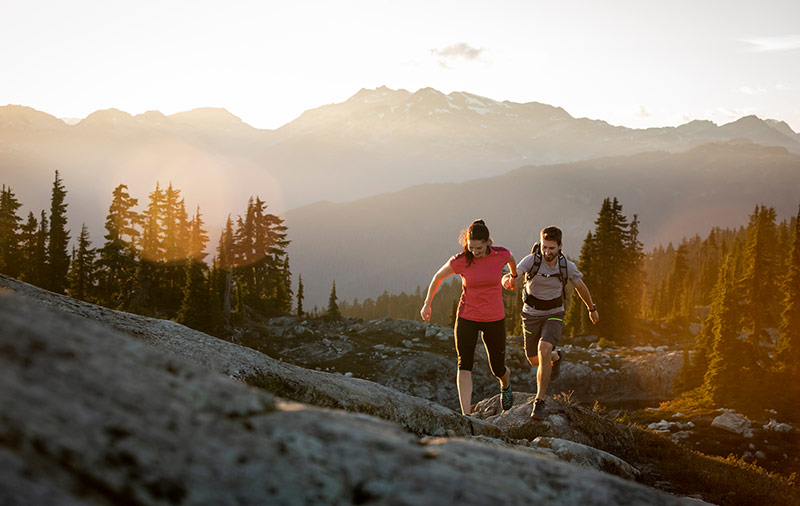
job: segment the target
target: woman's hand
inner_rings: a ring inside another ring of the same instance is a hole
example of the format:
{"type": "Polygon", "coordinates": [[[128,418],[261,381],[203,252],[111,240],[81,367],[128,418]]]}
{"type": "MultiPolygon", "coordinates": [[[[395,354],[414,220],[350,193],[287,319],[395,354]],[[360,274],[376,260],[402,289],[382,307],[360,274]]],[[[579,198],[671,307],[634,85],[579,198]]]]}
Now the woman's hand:
{"type": "Polygon", "coordinates": [[[431,314],[431,307],[429,303],[425,303],[420,311],[420,314],[423,320],[427,322],[431,321],[430,320],[431,314]]]}

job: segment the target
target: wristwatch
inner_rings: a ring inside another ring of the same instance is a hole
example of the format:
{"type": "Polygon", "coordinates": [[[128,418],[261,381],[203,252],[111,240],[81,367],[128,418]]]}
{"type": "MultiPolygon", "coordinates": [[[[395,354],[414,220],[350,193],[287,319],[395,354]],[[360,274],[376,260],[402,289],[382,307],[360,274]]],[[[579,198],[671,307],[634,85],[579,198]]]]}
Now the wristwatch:
{"type": "Polygon", "coordinates": [[[597,306],[598,305],[594,304],[589,309],[590,314],[592,312],[596,312],[597,310],[597,306]]]}
{"type": "Polygon", "coordinates": [[[513,274],[509,272],[508,275],[513,278],[517,278],[518,276],[518,274],[513,274]]]}

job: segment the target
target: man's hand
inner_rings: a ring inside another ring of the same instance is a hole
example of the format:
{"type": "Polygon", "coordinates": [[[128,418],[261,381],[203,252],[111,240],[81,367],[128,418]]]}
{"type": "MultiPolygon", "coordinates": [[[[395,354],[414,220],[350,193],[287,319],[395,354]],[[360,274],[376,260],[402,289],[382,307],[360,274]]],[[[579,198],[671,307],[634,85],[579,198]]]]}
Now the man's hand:
{"type": "Polygon", "coordinates": [[[592,323],[593,324],[597,324],[599,320],[599,314],[595,306],[589,310],[589,316],[592,323]]]}

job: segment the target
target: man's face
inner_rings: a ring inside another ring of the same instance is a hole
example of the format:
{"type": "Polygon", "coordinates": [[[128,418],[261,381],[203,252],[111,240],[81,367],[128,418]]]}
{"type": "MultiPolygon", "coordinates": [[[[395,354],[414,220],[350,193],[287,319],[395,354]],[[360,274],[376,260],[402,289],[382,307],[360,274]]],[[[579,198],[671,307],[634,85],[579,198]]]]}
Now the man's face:
{"type": "Polygon", "coordinates": [[[543,239],[541,242],[541,251],[544,258],[547,262],[551,262],[555,260],[558,254],[560,248],[558,243],[555,241],[543,239]]]}

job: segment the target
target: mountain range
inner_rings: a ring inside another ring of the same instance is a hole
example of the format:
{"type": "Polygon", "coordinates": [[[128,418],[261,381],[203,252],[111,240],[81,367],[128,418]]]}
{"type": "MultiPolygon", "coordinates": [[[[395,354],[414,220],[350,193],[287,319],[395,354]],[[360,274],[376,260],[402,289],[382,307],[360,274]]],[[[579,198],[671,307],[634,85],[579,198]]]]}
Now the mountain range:
{"type": "Polygon", "coordinates": [[[190,211],[198,204],[213,240],[217,237],[227,215],[243,213],[248,196],[259,195],[274,213],[285,215],[290,228],[292,268],[311,283],[326,284],[324,299],[334,277],[343,297],[363,296],[425,284],[428,273],[452,251],[458,230],[478,215],[490,220],[499,242],[512,245],[510,237],[521,238],[513,250],[519,257],[543,221],[563,224],[576,253],[604,196],[619,196],[628,211],[641,214],[643,239],[678,240],[684,228],[666,226],[685,218],[688,230],[701,223],[726,224],[710,217],[731,218],[727,212],[692,217],[689,210],[700,211],[692,199],[717,198],[731,207],[746,189],[730,186],[723,166],[741,166],[741,155],[748,164],[735,179],[752,192],[740,204],[748,209],[759,202],[782,207],[778,199],[798,170],[775,169],[786,164],[796,167],[800,138],[785,122],[748,116],[721,126],[708,121],[694,121],[678,127],[631,129],[584,118],[575,118],[561,108],[539,103],[503,102],[463,92],[444,94],[429,87],[413,92],[384,88],[363,89],[344,102],[309,110],[277,130],[257,130],[224,109],[203,108],[171,115],[153,111],[134,116],[115,109],[98,111],[72,124],[31,108],[11,105],[0,108],[0,183],[11,186],[27,212],[48,209],[53,172],[59,170],[68,192],[70,227],[76,232],[85,221],[96,244],[102,241],[103,225],[114,186],[124,182],[143,209],[157,181],[180,188],[190,211]],[[364,268],[373,260],[331,266],[331,247],[347,245],[381,259],[377,277],[364,268]],[[407,260],[383,256],[394,250],[414,256],[424,267],[401,271],[407,260]],[[775,192],[761,192],[762,170],[776,171],[775,192]],[[347,279],[373,288],[369,291],[351,290],[347,279]],[[697,163],[706,163],[714,170],[699,170],[697,163]],[[545,176],[563,173],[556,182],[545,176]],[[355,233],[363,236],[348,243],[355,233]]]}
{"type": "Polygon", "coordinates": [[[459,183],[428,184],[345,203],[322,202],[290,210],[285,216],[293,241],[289,249],[293,272],[302,274],[306,294],[315,305],[325,303],[334,279],[339,297],[376,297],[386,289],[391,293],[412,292],[419,284],[425,289],[435,271],[452,255],[460,251],[457,236],[475,218],[484,218],[496,244],[509,248],[518,261],[528,253],[541,228],[555,224],[564,230],[564,252],[576,260],[605,197],[618,197],[626,216],[638,215],[641,240],[647,249],[698,234],[704,237],[715,226],[738,228],[746,223],[756,204],[773,206],[781,219],[795,215],[800,199],[800,156],[781,147],[767,147],[744,141],[705,144],[681,153],[653,152],[560,164],[526,166],[498,176],[459,183]]]}

